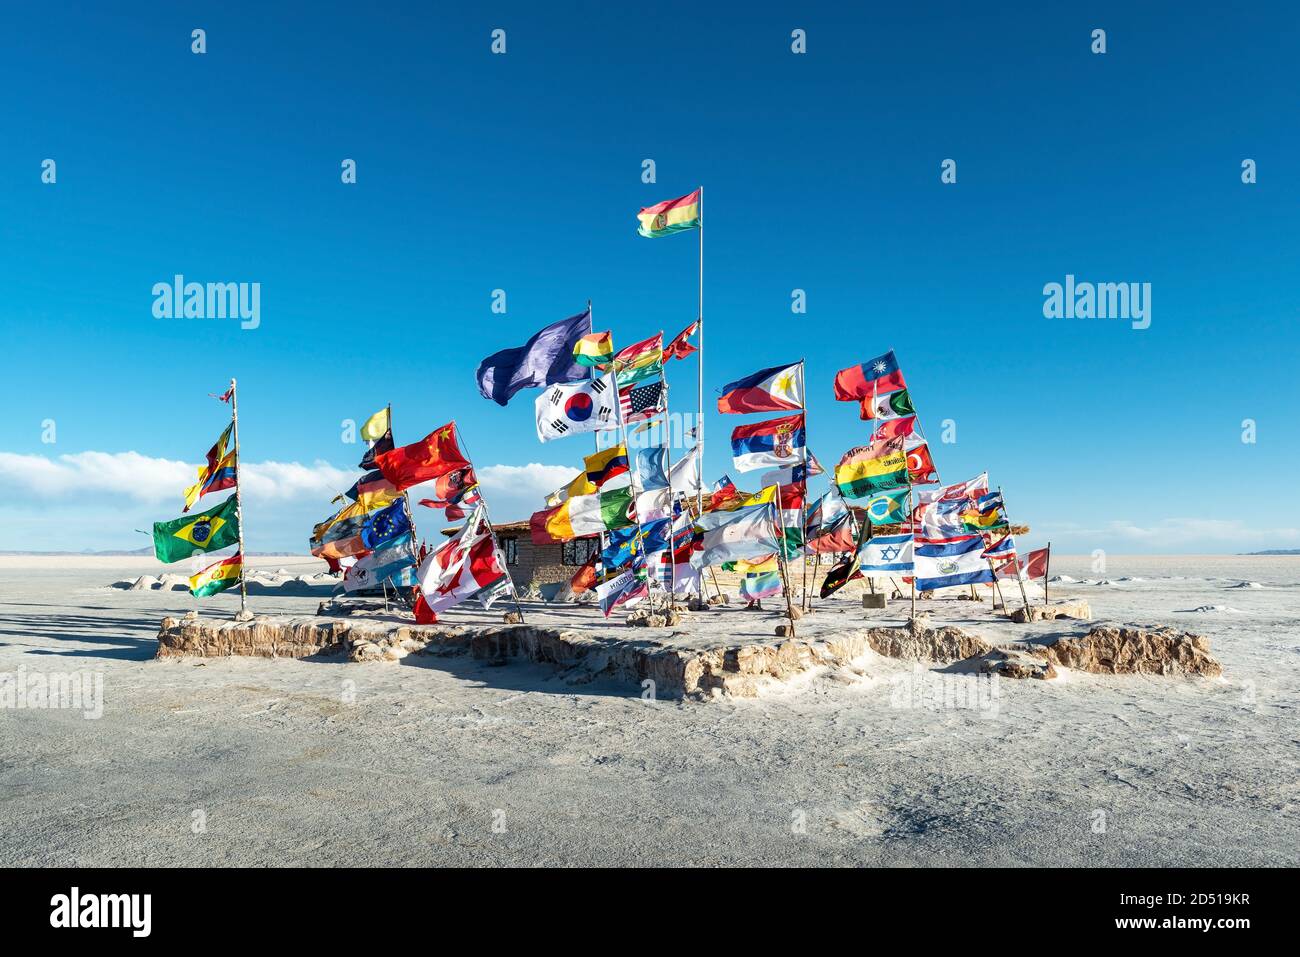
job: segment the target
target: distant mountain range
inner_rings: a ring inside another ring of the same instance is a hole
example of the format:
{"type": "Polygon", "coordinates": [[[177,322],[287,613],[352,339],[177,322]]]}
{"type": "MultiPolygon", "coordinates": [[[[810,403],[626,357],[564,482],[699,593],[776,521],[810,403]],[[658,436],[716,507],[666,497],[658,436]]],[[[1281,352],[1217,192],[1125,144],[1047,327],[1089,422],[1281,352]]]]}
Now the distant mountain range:
{"type": "Polygon", "coordinates": [[[1270,550],[1258,551],[1243,554],[1253,556],[1261,556],[1300,555],[1300,549],[1272,549],[1270,550]]]}

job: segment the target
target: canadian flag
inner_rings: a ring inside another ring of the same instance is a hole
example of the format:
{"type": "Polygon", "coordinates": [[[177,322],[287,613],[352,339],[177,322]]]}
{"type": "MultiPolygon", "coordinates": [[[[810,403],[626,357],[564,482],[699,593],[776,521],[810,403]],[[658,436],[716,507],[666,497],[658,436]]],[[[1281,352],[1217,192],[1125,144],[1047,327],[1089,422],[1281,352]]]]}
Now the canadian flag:
{"type": "Polygon", "coordinates": [[[451,608],[485,588],[498,582],[506,575],[499,562],[491,529],[483,520],[482,509],[475,509],[461,531],[442,546],[428,555],[420,566],[417,574],[420,589],[429,609],[435,613],[451,608]]]}

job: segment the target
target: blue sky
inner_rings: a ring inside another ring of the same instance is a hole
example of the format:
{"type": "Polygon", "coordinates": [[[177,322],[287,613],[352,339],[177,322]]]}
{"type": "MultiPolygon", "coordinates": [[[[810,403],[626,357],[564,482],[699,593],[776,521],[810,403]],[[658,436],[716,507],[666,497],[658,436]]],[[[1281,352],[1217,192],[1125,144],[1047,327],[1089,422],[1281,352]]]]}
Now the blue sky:
{"type": "MultiPolygon", "coordinates": [[[[9,11],[1,45],[0,308],[8,354],[0,432],[0,549],[140,547],[143,523],[180,514],[174,463],[197,463],[221,427],[224,408],[206,397],[239,376],[244,462],[263,465],[264,489],[249,496],[250,549],[299,549],[359,452],[340,443],[340,424],[392,401],[399,443],[455,418],[480,469],[496,466],[494,518],[525,518],[539,489],[591,450],[587,439],[536,442],[530,392],[501,409],[475,393],[478,360],[595,300],[596,323],[623,345],[695,317],[696,247],[692,234],[649,242],[634,233],[638,207],[706,186],[706,393],[760,367],[807,358],[811,448],[828,464],[867,436],[853,406],[830,395],[835,370],[895,348],[946,482],[988,470],[1019,520],[1064,551],[1193,552],[1300,546],[1299,522],[1277,515],[1297,469],[1300,161],[1294,112],[1300,20],[1281,3],[1200,15],[1179,4],[928,5],[923,11],[808,5],[487,4],[463,9],[321,4],[139,4],[131,15],[57,2],[9,11]],[[153,318],[151,287],[180,273],[190,280],[260,282],[261,323],[153,318]],[[1151,283],[1151,328],[1116,320],[1044,319],[1043,284],[1078,280],[1151,283]],[[506,29],[507,54],[490,54],[491,30],[506,29]],[[807,290],[807,315],[790,314],[793,289],[807,290]],[[207,30],[207,54],[189,52],[193,28],[207,30]],[[339,182],[344,158],[357,160],[358,183],[339,182]],[[807,30],[807,54],[790,52],[792,29],[807,30]],[[957,183],[940,183],[940,162],[957,160],[957,183]],[[1106,29],[1107,53],[1090,53],[1092,29],[1106,29]],[[57,184],[40,182],[43,159],[57,161],[57,184]],[[1241,183],[1244,158],[1258,162],[1258,183],[1241,183]],[[656,160],[657,183],[641,183],[642,159],[656,160]],[[956,421],[957,442],[939,443],[942,420],[956,421]],[[507,315],[490,312],[496,288],[507,291],[507,315]],[[1245,418],[1257,421],[1257,442],[1241,442],[1245,418]],[[41,442],[44,421],[55,421],[57,442],[41,442]]],[[[706,478],[732,470],[724,433],[744,418],[709,415],[706,478]]],[[[693,359],[673,367],[674,407],[694,407],[693,359]]]]}

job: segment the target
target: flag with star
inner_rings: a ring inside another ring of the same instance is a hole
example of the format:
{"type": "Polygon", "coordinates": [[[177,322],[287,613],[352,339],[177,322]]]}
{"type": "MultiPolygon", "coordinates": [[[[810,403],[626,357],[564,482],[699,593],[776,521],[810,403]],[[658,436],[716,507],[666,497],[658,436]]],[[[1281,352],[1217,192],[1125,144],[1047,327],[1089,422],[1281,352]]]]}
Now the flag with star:
{"type": "Polygon", "coordinates": [[[171,521],[153,523],[153,536],[156,559],[166,564],[189,558],[194,554],[213,551],[237,543],[238,536],[237,496],[232,495],[219,505],[198,515],[182,517],[171,521]]]}
{"type": "Polygon", "coordinates": [[[911,574],[913,570],[913,555],[914,545],[913,536],[910,532],[897,535],[873,536],[861,545],[857,552],[858,572],[864,577],[888,576],[898,574],[911,574]]]}
{"type": "Polygon", "coordinates": [[[619,398],[624,422],[633,422],[651,418],[665,411],[666,390],[662,380],[653,382],[630,385],[619,388],[619,398]]]}

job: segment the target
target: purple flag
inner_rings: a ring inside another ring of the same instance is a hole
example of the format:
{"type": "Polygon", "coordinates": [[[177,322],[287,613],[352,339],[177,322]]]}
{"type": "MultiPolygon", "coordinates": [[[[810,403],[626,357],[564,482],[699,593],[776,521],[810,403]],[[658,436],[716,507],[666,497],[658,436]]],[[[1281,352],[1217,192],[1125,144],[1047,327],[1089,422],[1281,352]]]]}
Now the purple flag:
{"type": "Polygon", "coordinates": [[[590,331],[589,309],[580,314],[545,327],[530,338],[523,346],[501,350],[483,360],[476,373],[480,394],[504,406],[520,390],[526,388],[542,388],[552,384],[575,381],[589,377],[590,371],[574,361],[574,349],[579,339],[590,331]]]}

